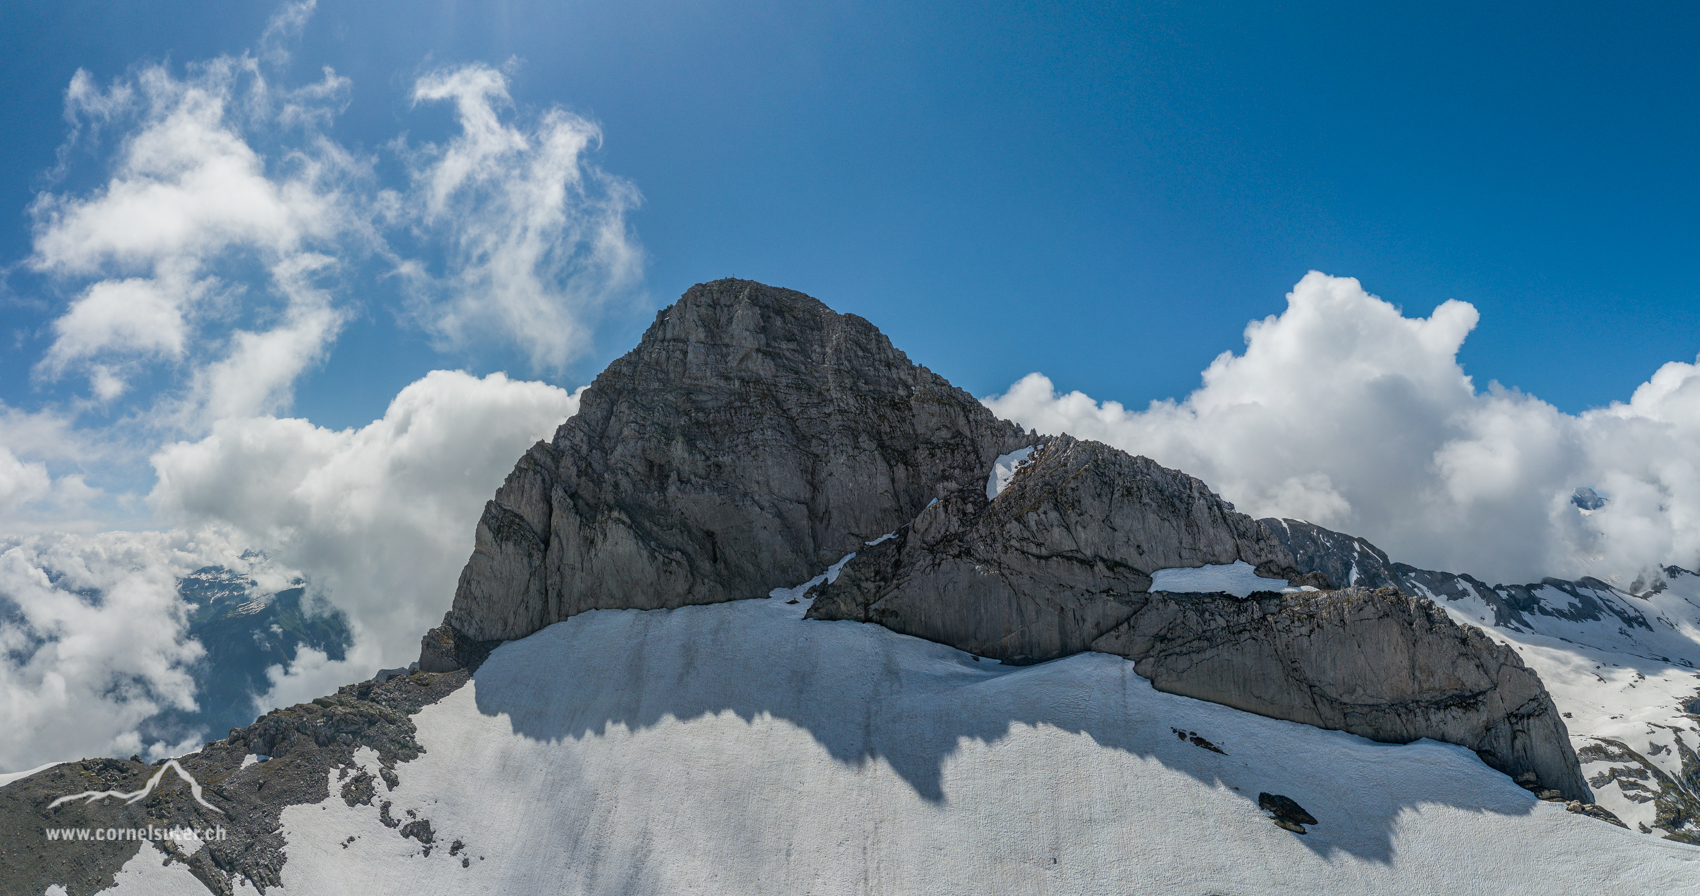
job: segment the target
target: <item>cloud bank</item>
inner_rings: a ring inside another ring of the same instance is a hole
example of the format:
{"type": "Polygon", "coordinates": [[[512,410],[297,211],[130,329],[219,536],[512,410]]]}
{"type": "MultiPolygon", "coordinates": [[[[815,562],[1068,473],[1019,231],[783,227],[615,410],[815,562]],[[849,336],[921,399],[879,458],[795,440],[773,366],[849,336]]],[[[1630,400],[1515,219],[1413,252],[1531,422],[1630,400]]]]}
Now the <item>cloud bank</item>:
{"type": "Polygon", "coordinates": [[[634,186],[595,165],[600,128],[559,108],[520,110],[511,100],[507,75],[482,63],[438,70],[419,77],[405,96],[416,106],[449,105],[456,129],[439,144],[396,138],[370,154],[337,143],[331,128],[350,100],[352,83],[327,68],[315,82],[292,85],[283,73],[315,4],[285,4],[250,51],[187,64],[143,63],[105,84],[79,69],[64,93],[68,136],[45,189],[29,207],[33,249],[14,266],[53,310],[31,370],[39,406],[0,410],[0,716],[16,723],[0,734],[0,770],[82,755],[180,752],[184,745],[143,742],[141,723],[162,708],[192,709],[197,695],[189,670],[204,651],[189,635],[176,580],[202,566],[222,565],[285,587],[296,576],[349,618],[357,641],[343,662],[307,649],[274,675],[258,709],[319,694],[417,656],[417,638],[446,611],[483,505],[521,453],[577,409],[577,394],[547,383],[422,368],[375,422],[338,432],[289,415],[299,388],[333,353],[346,327],[362,316],[400,322],[402,334],[456,355],[518,356],[533,371],[559,371],[588,351],[601,315],[641,301],[642,252],[625,219],[641,200],[634,186]]]}
{"type": "Polygon", "coordinates": [[[479,514],[520,453],[577,410],[578,395],[547,384],[436,370],[402,390],[381,419],[359,429],[332,431],[299,419],[260,417],[222,420],[204,439],[166,444],[151,458],[159,479],[148,500],[174,528],[161,532],[62,533],[0,540],[0,716],[13,723],[0,730],[0,769],[24,769],[50,760],[93,755],[175,755],[200,745],[144,742],[137,728],[164,707],[194,710],[197,690],[188,670],[204,651],[187,633],[186,606],[177,595],[177,580],[203,566],[224,566],[259,580],[262,594],[280,590],[298,576],[350,617],[357,643],[340,663],[305,649],[288,669],[274,669],[272,692],[255,696],[258,710],[305,700],[416,657],[419,637],[447,608],[479,514]]]}
{"type": "Polygon", "coordinates": [[[417,656],[419,638],[449,606],[461,566],[471,554],[473,530],[484,506],[520,455],[577,410],[578,395],[547,384],[511,380],[499,372],[480,379],[461,372],[435,371],[402,390],[381,419],[359,429],[331,431],[301,419],[263,417],[221,420],[206,438],[165,445],[151,458],[159,479],[149,499],[163,517],[193,526],[227,525],[243,542],[262,546],[279,562],[301,570],[361,627],[360,659],[349,662],[368,673],[379,663],[404,665],[417,656]]]}
{"type": "Polygon", "coordinates": [[[176,579],[203,566],[217,564],[249,572],[255,564],[221,532],[62,534],[0,540],[0,685],[0,765],[2,769],[28,768],[50,760],[96,755],[169,754],[186,745],[144,744],[136,729],[142,721],[164,707],[194,708],[194,685],[185,668],[202,655],[201,645],[185,637],[186,615],[176,592],[176,579]]]}
{"type": "Polygon", "coordinates": [[[1423,318],[1409,318],[1353,280],[1311,272],[1289,293],[1287,311],[1247,325],[1244,353],[1220,355],[1203,374],[1203,385],[1182,401],[1156,401],[1140,412],[1077,392],[1061,393],[1044,375],[1033,373],[983,403],[1002,416],[1043,432],[1064,432],[1110,444],[1196,475],[1251,515],[1299,518],[1366,537],[1403,562],[1501,581],[1594,575],[1625,586],[1663,564],[1700,568],[1700,363],[1667,363],[1627,401],[1574,416],[1496,383],[1478,391],[1456,356],[1479,317],[1474,307],[1453,299],[1423,318]],[[1585,486],[1606,497],[1605,506],[1586,512],[1571,500],[1585,486]]]}

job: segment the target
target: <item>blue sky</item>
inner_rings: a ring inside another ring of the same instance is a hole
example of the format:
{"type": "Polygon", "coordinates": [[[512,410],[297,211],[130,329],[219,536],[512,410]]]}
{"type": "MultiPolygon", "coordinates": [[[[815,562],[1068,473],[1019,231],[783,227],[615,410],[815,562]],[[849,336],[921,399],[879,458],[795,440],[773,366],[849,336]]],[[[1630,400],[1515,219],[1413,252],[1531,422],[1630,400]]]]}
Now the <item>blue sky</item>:
{"type": "Polygon", "coordinates": [[[1412,10],[1317,4],[1249,8],[1196,4],[306,3],[6,3],[0,13],[0,642],[0,692],[17,723],[0,733],[0,769],[71,755],[168,755],[180,745],[141,742],[140,723],[166,706],[193,706],[197,657],[174,582],[202,565],[231,566],[273,591],[299,578],[350,618],[356,642],[343,662],[304,652],[272,674],[257,711],[311,697],[416,656],[418,638],[447,608],[481,508],[523,450],[576,410],[578,390],[690,284],[732,275],[802,290],[878,324],[898,346],[1025,427],[1097,439],[1197,475],[1249,514],[1302,518],[1370,539],[1400,561],[1508,582],[1588,575],[1643,588],[1667,563],[1700,570],[1700,287],[1695,270],[1700,12],[1674,6],[1434,5],[1412,10]]]}
{"type": "MultiPolygon", "coordinates": [[[[1700,347],[1700,286],[1694,270],[1698,72],[1688,59],[1700,18],[1680,6],[1461,4],[1367,12],[1353,5],[1060,4],[325,3],[306,26],[288,74],[306,83],[326,64],[352,81],[351,100],[330,131],[349,146],[376,153],[399,134],[440,135],[452,124],[444,110],[409,106],[411,79],[433,66],[513,60],[512,95],[522,110],[560,105],[602,124],[599,164],[644,194],[629,223],[648,256],[642,290],[656,307],[697,281],[732,274],[796,287],[872,319],[909,352],[979,395],[1000,390],[1029,370],[1045,370],[1059,385],[1131,404],[1187,394],[1216,353],[1240,349],[1244,323],[1282,310],[1284,293],[1310,268],[1350,277],[1416,314],[1458,297],[1483,312],[1461,358],[1479,384],[1498,379],[1573,412],[1623,398],[1665,360],[1690,360],[1700,347]]],[[[142,61],[185,62],[251,48],[273,10],[262,4],[7,4],[0,249],[13,262],[29,253],[28,205],[65,137],[63,91],[79,66],[104,83],[142,61]]],[[[443,359],[385,314],[381,287],[355,282],[367,312],[299,391],[294,411],[334,427],[366,423],[419,371],[437,364],[523,371],[502,351],[443,359]]],[[[6,307],[8,329],[34,333],[4,366],[4,400],[19,407],[41,399],[25,374],[58,297],[16,273],[10,289],[49,308],[6,307]]],[[[551,379],[575,386],[632,343],[646,314],[601,329],[592,352],[551,379]]]]}

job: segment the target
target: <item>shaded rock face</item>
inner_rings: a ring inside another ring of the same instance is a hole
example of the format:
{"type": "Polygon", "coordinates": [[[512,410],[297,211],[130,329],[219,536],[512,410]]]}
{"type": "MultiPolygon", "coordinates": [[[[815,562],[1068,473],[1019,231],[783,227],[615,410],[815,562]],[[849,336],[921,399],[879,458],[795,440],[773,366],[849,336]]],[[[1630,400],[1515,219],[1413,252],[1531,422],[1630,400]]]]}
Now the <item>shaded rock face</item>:
{"type": "Polygon", "coordinates": [[[1404,743],[1425,737],[1469,747],[1492,767],[1514,777],[1526,773],[1572,800],[1592,801],[1560,715],[1537,675],[1508,647],[1496,643],[1474,628],[1457,625],[1431,602],[1391,589],[1354,588],[1337,591],[1255,595],[1245,600],[1225,595],[1152,594],[1129,618],[1093,642],[1093,649],[1126,657],[1158,689],[1265,715],[1348,732],[1383,742],[1404,743]]]}
{"type": "Polygon", "coordinates": [[[1264,528],[1223,501],[1197,479],[1101,444],[1064,437],[1051,438],[990,502],[981,488],[964,488],[924,510],[893,539],[863,549],[832,584],[818,588],[809,618],[862,620],[1008,662],[1038,662],[1087,650],[1095,639],[1132,615],[1155,570],[1245,561],[1271,577],[1271,588],[1285,587],[1287,575],[1297,575],[1291,556],[1264,528]]]}
{"type": "Polygon", "coordinates": [[[1491,766],[1510,774],[1530,771],[1572,800],[1590,798],[1561,720],[1540,679],[1512,651],[1453,621],[1431,603],[1388,588],[1278,594],[1289,576],[1303,582],[1285,545],[1266,527],[1235,511],[1196,479],[1098,443],[1052,438],[993,500],[966,489],[928,508],[892,539],[859,552],[834,582],[817,587],[809,618],[865,621],[1009,662],[1038,662],[1090,649],[1126,657],[1160,690],[1398,744],[1427,737],[1472,748],[1491,766]],[[1244,561],[1271,578],[1271,591],[1243,600],[1231,596],[1148,593],[1151,571],[1244,561]]]}
{"type": "MultiPolygon", "coordinates": [[[[983,478],[996,457],[1032,439],[932,372],[911,362],[865,319],[832,311],[807,295],[746,281],[724,280],[695,286],[656,319],[635,349],[609,366],[584,393],[578,413],[523,456],[483,515],[446,624],[470,642],[516,639],[580,612],[600,608],[667,608],[764,596],[771,588],[807,579],[854,548],[909,521],[934,498],[983,478]]],[[[422,669],[453,667],[443,649],[426,649],[422,669]]],[[[439,646],[456,639],[439,631],[433,639],[439,646]]]]}

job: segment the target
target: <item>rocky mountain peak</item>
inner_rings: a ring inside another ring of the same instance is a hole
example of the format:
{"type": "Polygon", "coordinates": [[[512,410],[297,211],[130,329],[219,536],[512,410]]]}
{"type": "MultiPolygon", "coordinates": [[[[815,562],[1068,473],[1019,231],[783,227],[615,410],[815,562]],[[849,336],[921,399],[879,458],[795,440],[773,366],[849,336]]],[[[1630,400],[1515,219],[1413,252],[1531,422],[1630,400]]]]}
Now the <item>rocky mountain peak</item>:
{"type": "Polygon", "coordinates": [[[738,279],[697,285],[658,316],[636,348],[609,366],[584,393],[579,413],[525,455],[485,511],[444,629],[427,638],[422,665],[441,669],[459,663],[449,655],[474,642],[515,639],[588,609],[615,607],[663,608],[764,596],[771,588],[805,579],[863,542],[905,524],[934,498],[980,481],[996,457],[1033,439],[933,372],[914,364],[868,321],[830,309],[802,293],[738,279]]]}
{"type": "Polygon", "coordinates": [[[696,286],[658,316],[637,347],[603,371],[552,440],[532,447],[486,507],[450,613],[424,640],[420,668],[443,672],[473,664],[494,642],[517,639],[592,608],[661,609],[758,597],[808,579],[855,551],[837,582],[816,591],[809,618],[871,622],[1006,662],[1033,663],[1090,650],[1125,656],[1158,687],[1268,715],[1402,743],[1427,736],[1471,747],[1503,772],[1530,774],[1574,800],[1589,796],[1563,726],[1540,680],[1511,654],[1395,590],[1280,594],[1287,587],[1342,585],[1297,562],[1300,540],[1240,514],[1196,478],[1098,443],[1024,432],[899,351],[872,325],[802,294],[747,281],[724,280],[696,286]],[[1272,584],[1259,600],[1150,592],[1157,570],[1246,563],[1272,584]],[[1380,670],[1365,657],[1395,658],[1380,670]]]}

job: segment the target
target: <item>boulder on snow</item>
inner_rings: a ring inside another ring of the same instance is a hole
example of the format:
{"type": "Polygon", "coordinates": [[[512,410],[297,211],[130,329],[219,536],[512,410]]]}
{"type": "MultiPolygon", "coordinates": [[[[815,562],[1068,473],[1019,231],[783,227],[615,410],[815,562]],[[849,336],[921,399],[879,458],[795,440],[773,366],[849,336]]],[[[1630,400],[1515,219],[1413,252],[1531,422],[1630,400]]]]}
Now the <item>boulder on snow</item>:
{"type": "Polygon", "coordinates": [[[1580,801],[1572,800],[1567,803],[1566,807],[1569,812],[1590,817],[1627,829],[1627,825],[1616,815],[1608,810],[1593,803],[1585,803],[1580,801]]]}
{"type": "Polygon", "coordinates": [[[1282,828],[1299,834],[1308,833],[1304,825],[1318,825],[1319,821],[1295,801],[1283,795],[1260,792],[1258,796],[1259,808],[1270,813],[1273,821],[1282,828]]]}

